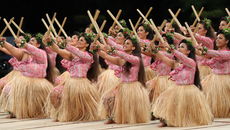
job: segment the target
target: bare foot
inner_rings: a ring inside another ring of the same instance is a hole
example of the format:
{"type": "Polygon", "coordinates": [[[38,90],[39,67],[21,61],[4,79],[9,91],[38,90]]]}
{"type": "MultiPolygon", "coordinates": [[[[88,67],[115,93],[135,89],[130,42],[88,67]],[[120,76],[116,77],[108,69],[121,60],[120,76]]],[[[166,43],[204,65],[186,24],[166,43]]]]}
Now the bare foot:
{"type": "Polygon", "coordinates": [[[160,127],[166,127],[167,125],[167,124],[163,122],[159,122],[161,123],[157,126],[160,127]]]}
{"type": "Polygon", "coordinates": [[[7,116],[5,117],[11,119],[12,118],[16,118],[16,116],[11,113],[7,116]]]}
{"type": "Polygon", "coordinates": [[[103,124],[115,124],[114,120],[110,119],[108,120],[103,124]]]}

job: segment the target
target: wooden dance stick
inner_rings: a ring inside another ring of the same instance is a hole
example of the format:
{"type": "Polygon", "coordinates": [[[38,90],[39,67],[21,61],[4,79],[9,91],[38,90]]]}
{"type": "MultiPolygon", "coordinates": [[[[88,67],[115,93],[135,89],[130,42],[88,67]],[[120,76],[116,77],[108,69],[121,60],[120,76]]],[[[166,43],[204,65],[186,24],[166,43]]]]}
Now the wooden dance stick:
{"type": "MultiPolygon", "coordinates": [[[[100,10],[97,9],[94,16],[94,20],[96,21],[100,13],[100,10]]],[[[91,22],[90,27],[91,30],[93,28],[93,24],[91,22]]]]}
{"type": "Polygon", "coordinates": [[[171,10],[172,9],[168,9],[169,13],[170,13],[174,20],[177,24],[179,27],[180,29],[182,27],[181,23],[179,21],[171,10]]]}
{"type": "Polygon", "coordinates": [[[145,21],[145,22],[149,23],[149,21],[142,13],[138,8],[137,11],[145,21]]]}
{"type": "MultiPolygon", "coordinates": [[[[54,23],[54,19],[56,16],[56,12],[55,12],[52,18],[52,23],[54,23]]],[[[51,30],[51,25],[49,25],[49,27],[47,31],[47,33],[50,33],[52,29],[51,30]]]]}
{"type": "MultiPolygon", "coordinates": [[[[121,14],[122,10],[120,8],[116,16],[117,21],[118,20],[121,14]]],[[[116,24],[115,20],[112,25],[112,27],[113,29],[116,24]]]]}
{"type": "Polygon", "coordinates": [[[59,27],[66,38],[68,37],[68,36],[60,24],[56,18],[55,17],[55,21],[59,27]]]}
{"type": "MultiPolygon", "coordinates": [[[[145,16],[147,19],[150,14],[153,8],[151,6],[145,16]]],[[[141,22],[144,23],[144,20],[141,22]]]]}
{"type": "Polygon", "coordinates": [[[150,21],[152,25],[153,29],[155,32],[157,36],[160,40],[161,43],[164,43],[164,39],[163,38],[159,32],[155,24],[151,18],[150,21]]]}
{"type": "MultiPolygon", "coordinates": [[[[48,14],[46,12],[46,16],[50,25],[51,28],[56,38],[58,36],[56,31],[53,25],[53,23],[50,18],[48,14]]],[[[54,17],[54,19],[55,19],[55,18],[54,17]]]]}
{"type": "MultiPolygon", "coordinates": [[[[66,16],[63,21],[61,26],[63,27],[61,28],[63,28],[66,22],[67,18],[66,16]]],[[[61,30],[61,29],[59,29],[58,35],[59,37],[62,31],[61,30]]]]}
{"type": "MultiPolygon", "coordinates": [[[[43,23],[47,30],[48,33],[49,28],[44,19],[43,18],[41,19],[43,23]]],[[[51,37],[54,39],[55,39],[55,38],[52,32],[50,32],[51,37]]]]}
{"type": "Polygon", "coordinates": [[[102,40],[103,43],[106,44],[107,44],[101,31],[99,28],[99,27],[96,21],[95,22],[89,10],[87,12],[91,21],[97,32],[100,36],[102,40]]]}
{"type": "Polygon", "coordinates": [[[139,37],[133,24],[130,18],[129,21],[129,22],[134,33],[134,34],[136,37],[138,41],[139,42],[140,42],[140,38],[139,37]]]}
{"type": "MultiPolygon", "coordinates": [[[[204,7],[202,7],[198,14],[199,18],[200,17],[204,9],[204,7]]],[[[198,20],[197,18],[196,18],[192,25],[193,28],[196,24],[198,20]]]]}
{"type": "Polygon", "coordinates": [[[10,31],[12,35],[14,38],[15,40],[17,38],[16,34],[14,32],[5,18],[3,20],[5,23],[7,27],[10,31]]]}
{"type": "MultiPolygon", "coordinates": [[[[24,32],[13,20],[12,23],[18,30],[20,32],[24,34],[24,32]]],[[[18,35],[17,36],[18,38],[18,35]]]]}
{"type": "MultiPolygon", "coordinates": [[[[143,17],[139,17],[139,18],[136,24],[135,25],[135,30],[136,30],[142,18],[143,17]]],[[[152,10],[152,8],[151,6],[145,16],[147,18],[152,10]]],[[[143,20],[142,22],[143,24],[145,20],[143,20]]]]}
{"type": "Polygon", "coordinates": [[[225,8],[226,11],[229,16],[230,16],[230,12],[229,12],[228,8],[225,8]]]}
{"type": "MultiPolygon", "coordinates": [[[[8,28],[7,25],[2,31],[0,35],[0,37],[2,37],[4,33],[5,33],[8,28]]],[[[9,26],[11,24],[14,19],[14,17],[12,17],[9,22],[9,26]]]]}
{"type": "Polygon", "coordinates": [[[111,17],[114,21],[115,23],[116,21],[116,23],[119,27],[120,29],[124,29],[120,23],[118,21],[108,9],[107,12],[111,17]]]}
{"type": "Polygon", "coordinates": [[[102,32],[107,21],[108,20],[104,20],[100,28],[101,33],[102,32]]]}
{"type": "Polygon", "coordinates": [[[167,20],[165,18],[159,28],[160,33],[167,22],[167,20]]]}
{"type": "Polygon", "coordinates": [[[189,26],[187,22],[185,22],[185,24],[190,35],[192,39],[194,46],[194,47],[198,45],[197,41],[194,36],[192,31],[189,26]]]}
{"type": "MultiPolygon", "coordinates": [[[[178,16],[181,10],[181,8],[179,8],[176,13],[175,16],[175,17],[179,17],[178,16]]],[[[171,26],[173,24],[174,20],[173,18],[170,22],[171,26]]]]}
{"type": "MultiPolygon", "coordinates": [[[[105,20],[104,20],[100,28],[101,32],[102,32],[107,21],[105,20]]],[[[100,36],[98,33],[95,39],[94,37],[94,42],[92,43],[95,43],[100,36]]]]}
{"type": "MultiPolygon", "coordinates": [[[[22,25],[23,23],[24,17],[21,17],[19,25],[19,27],[22,31],[21,27],[22,29],[22,25]]],[[[22,33],[18,28],[17,34],[17,38],[19,36],[20,32],[22,33]]],[[[24,33],[24,32],[23,31],[23,33],[24,33]]]]}
{"type": "Polygon", "coordinates": [[[196,10],[194,6],[193,5],[191,6],[193,11],[195,15],[197,20],[198,20],[199,23],[200,21],[200,17],[198,15],[196,10]]]}
{"type": "Polygon", "coordinates": [[[135,25],[135,30],[136,30],[139,24],[142,19],[142,17],[139,17],[139,18],[135,25]]]}

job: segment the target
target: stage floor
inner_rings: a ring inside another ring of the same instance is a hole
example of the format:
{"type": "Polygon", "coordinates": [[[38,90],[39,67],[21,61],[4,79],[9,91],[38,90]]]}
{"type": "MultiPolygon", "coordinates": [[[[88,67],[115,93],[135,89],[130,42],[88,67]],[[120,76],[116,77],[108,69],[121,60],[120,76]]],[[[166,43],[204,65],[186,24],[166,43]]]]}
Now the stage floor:
{"type": "Polygon", "coordinates": [[[5,117],[9,114],[5,113],[0,113],[0,130],[74,130],[78,129],[83,130],[103,130],[110,129],[131,130],[140,130],[138,129],[147,130],[218,130],[230,130],[230,118],[221,119],[221,118],[217,119],[216,118],[212,124],[212,125],[203,126],[195,127],[179,127],[181,128],[175,127],[166,127],[160,128],[158,127],[159,123],[159,121],[158,120],[149,122],[149,123],[140,124],[126,125],[120,125],[114,124],[106,125],[105,126],[104,121],[82,122],[53,122],[52,119],[25,119],[21,120],[17,119],[8,119],[5,117]]]}

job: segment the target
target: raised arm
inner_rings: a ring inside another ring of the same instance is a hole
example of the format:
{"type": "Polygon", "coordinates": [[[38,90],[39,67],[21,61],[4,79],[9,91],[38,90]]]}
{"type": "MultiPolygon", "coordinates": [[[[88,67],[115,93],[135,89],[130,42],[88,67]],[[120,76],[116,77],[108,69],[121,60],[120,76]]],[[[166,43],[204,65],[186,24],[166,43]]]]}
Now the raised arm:
{"type": "Polygon", "coordinates": [[[175,61],[171,59],[166,56],[161,52],[157,52],[155,55],[156,58],[162,61],[166,64],[172,68],[174,67],[175,61]]]}
{"type": "Polygon", "coordinates": [[[79,49],[68,44],[66,47],[66,51],[67,50],[77,56],[83,60],[87,61],[91,61],[92,60],[92,56],[90,56],[90,55],[86,50],[85,52],[80,50],[79,49]]]}
{"type": "Polygon", "coordinates": [[[210,57],[214,57],[224,60],[229,60],[230,58],[230,51],[220,51],[212,50],[208,50],[206,54],[206,56],[210,57]]]}
{"type": "Polygon", "coordinates": [[[1,51],[8,55],[12,55],[11,54],[7,49],[0,47],[0,51],[1,51]]]}
{"type": "Polygon", "coordinates": [[[18,48],[17,48],[9,43],[5,41],[5,43],[3,45],[4,48],[8,51],[10,55],[14,57],[18,60],[21,61],[24,54],[23,50],[22,50],[18,48]]]}
{"type": "Polygon", "coordinates": [[[30,44],[28,44],[26,43],[24,48],[28,51],[29,51],[30,54],[35,56],[36,61],[40,64],[46,64],[47,62],[47,55],[45,51],[34,46],[30,44]]]}
{"type": "Polygon", "coordinates": [[[183,62],[181,63],[187,66],[192,68],[195,67],[196,67],[196,62],[192,59],[188,57],[182,53],[176,50],[172,51],[174,52],[174,56],[175,56],[181,61],[183,62]]]}
{"type": "Polygon", "coordinates": [[[107,43],[111,46],[118,50],[123,51],[124,51],[123,46],[118,44],[117,43],[113,41],[111,37],[108,37],[107,39],[107,43]]]}
{"type": "Polygon", "coordinates": [[[130,62],[132,64],[139,64],[140,60],[139,57],[128,54],[122,51],[115,51],[115,54],[126,61],[130,62]]]}
{"type": "Polygon", "coordinates": [[[72,58],[72,54],[68,51],[64,49],[61,49],[57,46],[59,45],[53,44],[50,46],[49,46],[51,50],[57,53],[62,57],[67,60],[72,60],[73,56],[72,58]]]}
{"type": "Polygon", "coordinates": [[[104,59],[112,63],[113,64],[120,66],[123,66],[125,62],[125,61],[117,57],[112,56],[101,50],[98,51],[99,56],[100,56],[104,59]]]}
{"type": "Polygon", "coordinates": [[[198,43],[202,43],[202,46],[204,46],[210,49],[213,49],[214,47],[214,42],[211,38],[204,36],[202,36],[196,33],[195,36],[195,37],[198,42],[198,43]]]}

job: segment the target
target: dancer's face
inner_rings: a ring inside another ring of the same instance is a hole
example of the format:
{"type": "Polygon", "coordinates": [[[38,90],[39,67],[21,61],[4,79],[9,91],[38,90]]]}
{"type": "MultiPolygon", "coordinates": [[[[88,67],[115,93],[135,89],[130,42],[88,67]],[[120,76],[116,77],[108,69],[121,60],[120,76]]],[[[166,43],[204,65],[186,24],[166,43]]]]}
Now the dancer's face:
{"type": "Polygon", "coordinates": [[[132,41],[129,39],[127,39],[124,44],[123,47],[125,52],[132,52],[135,48],[133,45],[132,41]]]}
{"type": "Polygon", "coordinates": [[[180,43],[179,47],[178,48],[179,51],[185,55],[188,55],[190,53],[190,49],[189,51],[188,48],[186,44],[184,43],[180,43]]]}
{"type": "Polygon", "coordinates": [[[125,39],[124,35],[120,32],[119,32],[116,37],[115,39],[118,44],[124,44],[125,39]]]}
{"type": "Polygon", "coordinates": [[[226,48],[229,41],[229,40],[226,39],[224,35],[225,34],[218,34],[216,41],[216,46],[219,48],[226,48]]]}
{"type": "Polygon", "coordinates": [[[148,32],[147,33],[143,26],[140,26],[137,31],[137,33],[140,39],[146,39],[147,38],[148,32]]]}

